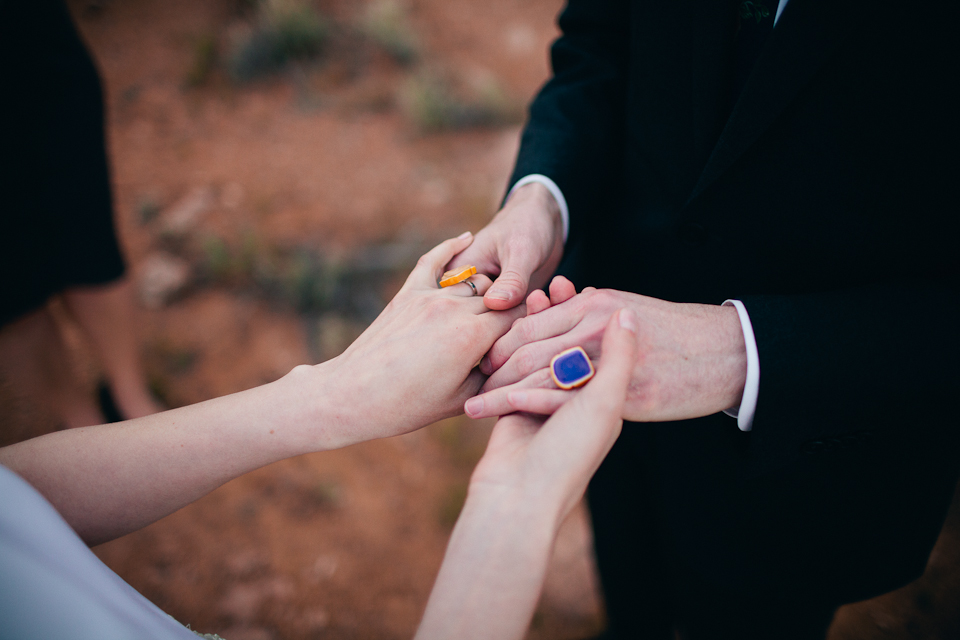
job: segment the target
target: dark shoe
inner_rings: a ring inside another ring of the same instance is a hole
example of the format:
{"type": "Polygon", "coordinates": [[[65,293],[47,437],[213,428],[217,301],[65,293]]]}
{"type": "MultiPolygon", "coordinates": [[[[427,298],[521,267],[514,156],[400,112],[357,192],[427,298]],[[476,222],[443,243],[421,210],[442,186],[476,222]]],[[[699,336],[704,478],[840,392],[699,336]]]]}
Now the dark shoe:
{"type": "Polygon", "coordinates": [[[106,423],[112,423],[124,421],[125,419],[120,412],[106,383],[102,382],[98,386],[97,392],[100,408],[106,423]]]}

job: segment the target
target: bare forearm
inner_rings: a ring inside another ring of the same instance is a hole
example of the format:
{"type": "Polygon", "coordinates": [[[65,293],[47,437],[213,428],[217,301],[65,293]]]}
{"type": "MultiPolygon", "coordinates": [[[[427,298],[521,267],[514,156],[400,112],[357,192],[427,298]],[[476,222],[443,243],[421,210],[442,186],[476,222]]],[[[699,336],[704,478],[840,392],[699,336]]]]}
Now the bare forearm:
{"type": "Polygon", "coordinates": [[[324,447],[326,440],[322,424],[311,433],[305,431],[307,411],[320,398],[304,399],[304,394],[317,395],[302,383],[317,372],[303,368],[274,383],[221,398],[127,422],[58,432],[0,449],[0,462],[21,475],[44,495],[88,544],[96,544],[124,535],[157,520],[190,503],[237,476],[280,459],[324,447]]]}
{"type": "Polygon", "coordinates": [[[524,638],[538,601],[557,528],[557,511],[534,499],[515,497],[506,493],[502,495],[473,495],[469,497],[452,535],[445,557],[416,638],[420,640],[443,638],[507,640],[524,638]]]}
{"type": "MultiPolygon", "coordinates": [[[[308,452],[341,447],[371,439],[402,434],[456,413],[462,403],[480,387],[482,377],[472,366],[523,311],[522,307],[493,314],[465,287],[442,290],[436,284],[445,264],[471,244],[474,238],[467,233],[443,242],[422,257],[400,291],[374,323],[342,355],[319,365],[297,367],[278,382],[223,398],[137,420],[54,434],[0,450],[0,463],[10,467],[41,491],[88,543],[98,543],[140,528],[178,509],[237,476],[280,459],[308,452]]],[[[478,274],[474,286],[485,291],[490,279],[478,274]]]]}

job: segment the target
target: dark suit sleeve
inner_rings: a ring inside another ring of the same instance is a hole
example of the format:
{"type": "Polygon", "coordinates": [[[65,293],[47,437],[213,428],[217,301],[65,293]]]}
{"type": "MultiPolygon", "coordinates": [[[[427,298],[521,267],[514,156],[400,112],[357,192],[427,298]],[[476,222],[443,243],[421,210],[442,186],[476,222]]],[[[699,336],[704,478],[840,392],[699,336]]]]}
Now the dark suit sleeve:
{"type": "Polygon", "coordinates": [[[552,45],[551,56],[554,75],[532,103],[510,185],[526,175],[543,174],[552,179],[564,194],[571,214],[570,240],[578,233],[578,217],[616,173],[621,157],[626,67],[628,59],[629,3],[619,0],[571,0],[558,20],[563,35],[552,45]]]}
{"type": "Polygon", "coordinates": [[[750,315],[760,355],[760,389],[752,436],[753,459],[767,469],[788,466],[799,458],[818,458],[867,447],[898,448],[905,454],[918,447],[933,461],[939,451],[955,451],[958,438],[956,398],[960,382],[960,343],[957,333],[960,294],[953,279],[940,281],[906,281],[851,290],[799,295],[744,296],[742,300],[750,315]]]}

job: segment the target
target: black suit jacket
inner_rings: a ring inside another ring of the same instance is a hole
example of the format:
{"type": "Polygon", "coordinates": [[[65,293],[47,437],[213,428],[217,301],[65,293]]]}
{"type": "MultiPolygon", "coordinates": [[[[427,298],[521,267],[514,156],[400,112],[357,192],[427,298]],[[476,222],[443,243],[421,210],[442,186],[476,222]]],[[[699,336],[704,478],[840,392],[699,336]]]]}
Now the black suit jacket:
{"type": "Polygon", "coordinates": [[[760,393],[752,433],[739,433],[734,420],[722,415],[663,425],[627,425],[607,465],[635,466],[637,489],[615,487],[617,504],[594,506],[600,564],[613,621],[631,604],[621,578],[636,573],[627,558],[639,543],[609,533],[631,510],[657,522],[649,537],[671,572],[696,574],[698,581],[756,598],[801,597],[839,605],[894,588],[921,574],[957,481],[958,313],[957,117],[958,25],[955,3],[935,1],[921,6],[890,2],[790,0],[739,96],[731,96],[735,5],[725,0],[642,1],[572,0],[559,19],[563,35],[552,48],[554,75],[532,104],[512,181],[536,172],[556,181],[568,201],[572,222],[563,268],[578,286],[612,287],[676,301],[714,303],[740,298],[749,310],[760,353],[760,393]]]}

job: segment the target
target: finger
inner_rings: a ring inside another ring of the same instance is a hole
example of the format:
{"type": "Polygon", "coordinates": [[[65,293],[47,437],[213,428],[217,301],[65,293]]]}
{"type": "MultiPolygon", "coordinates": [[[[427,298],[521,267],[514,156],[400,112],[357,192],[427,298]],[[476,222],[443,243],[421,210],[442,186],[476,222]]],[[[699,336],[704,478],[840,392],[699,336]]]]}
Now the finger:
{"type": "Polygon", "coordinates": [[[482,298],[483,295],[493,283],[488,276],[481,274],[477,274],[462,282],[454,285],[443,288],[444,291],[462,297],[470,297],[477,296],[482,298]],[[473,282],[472,288],[466,281],[473,282]]]}
{"type": "Polygon", "coordinates": [[[551,301],[542,290],[537,289],[529,294],[526,301],[527,307],[527,315],[532,315],[547,309],[551,306],[551,301]]]}
{"type": "Polygon", "coordinates": [[[522,380],[512,385],[475,396],[466,401],[464,408],[465,412],[469,417],[477,419],[486,417],[506,415],[518,410],[509,401],[508,397],[511,392],[529,389],[555,388],[555,384],[549,373],[549,369],[545,368],[535,372],[522,380]]]}
{"type": "Polygon", "coordinates": [[[476,297],[475,303],[479,303],[474,312],[480,316],[479,320],[484,328],[479,339],[486,345],[482,353],[477,356],[484,355],[495,341],[507,332],[514,321],[525,314],[525,305],[502,311],[491,311],[484,306],[482,297],[476,297]]]}
{"type": "Polygon", "coordinates": [[[495,343],[481,365],[481,370],[488,375],[492,375],[510,359],[518,349],[527,344],[552,338],[566,333],[576,326],[580,319],[580,315],[574,315],[574,309],[570,306],[558,305],[535,315],[524,318],[516,323],[509,332],[495,343]]]}
{"type": "Polygon", "coordinates": [[[518,445],[523,446],[536,436],[545,419],[540,416],[519,413],[503,417],[496,422],[488,442],[487,452],[496,451],[502,451],[506,448],[514,449],[518,445]]]}
{"type": "Polygon", "coordinates": [[[527,294],[530,278],[535,271],[540,267],[540,260],[539,253],[530,242],[525,242],[512,244],[508,241],[500,250],[501,270],[493,285],[484,296],[485,302],[490,309],[499,310],[511,308],[521,303],[527,294]]]}
{"type": "MultiPolygon", "coordinates": [[[[492,374],[483,387],[484,392],[510,385],[528,376],[539,369],[548,367],[553,357],[559,353],[573,346],[578,346],[580,337],[569,332],[565,332],[558,336],[544,340],[532,342],[519,348],[504,365],[492,374]]],[[[484,364],[481,363],[481,372],[484,364]]]]}
{"type": "Polygon", "coordinates": [[[544,415],[551,415],[579,392],[579,390],[563,390],[554,388],[550,389],[515,390],[507,393],[507,402],[514,411],[544,415]]]}
{"type": "MultiPolygon", "coordinates": [[[[605,329],[602,345],[603,357],[596,376],[569,401],[559,408],[537,433],[537,442],[544,452],[544,457],[555,465],[556,480],[553,484],[563,497],[565,503],[562,513],[566,513],[583,493],[587,484],[619,436],[622,426],[622,414],[627,385],[637,357],[636,331],[637,327],[636,315],[630,310],[621,309],[610,321],[605,329]]],[[[534,392],[530,390],[525,400],[529,401],[534,392]]]]}
{"type": "MultiPolygon", "coordinates": [[[[509,331],[510,325],[525,314],[525,304],[505,311],[492,311],[486,307],[482,296],[474,296],[468,286],[459,284],[447,288],[454,288],[454,296],[457,300],[458,308],[477,316],[483,316],[486,324],[490,326],[490,330],[482,332],[482,340],[489,340],[483,356],[494,342],[509,331]],[[490,318],[486,318],[489,314],[490,318]]],[[[449,295],[445,287],[442,291],[442,295],[449,295]]]]}
{"type": "Polygon", "coordinates": [[[457,393],[458,404],[461,406],[470,398],[475,395],[480,387],[483,383],[485,377],[478,369],[474,368],[470,372],[465,380],[460,386],[457,393]]]}
{"type": "Polygon", "coordinates": [[[621,309],[610,321],[605,330],[601,348],[602,359],[597,368],[597,374],[587,385],[577,400],[582,408],[584,415],[594,415],[611,419],[621,419],[627,389],[637,358],[637,344],[636,340],[637,324],[636,314],[631,309],[621,309]]]}
{"type": "Polygon", "coordinates": [[[549,286],[549,300],[551,305],[556,305],[566,301],[576,295],[576,289],[572,282],[563,276],[556,276],[551,282],[549,286]]]}
{"type": "Polygon", "coordinates": [[[498,275],[501,267],[497,261],[496,248],[495,244],[490,240],[490,236],[482,231],[477,234],[475,241],[464,250],[457,254],[445,265],[444,270],[449,270],[469,265],[475,266],[479,272],[488,275],[498,275]]]}
{"type": "Polygon", "coordinates": [[[455,255],[463,250],[473,242],[473,236],[469,231],[455,238],[449,239],[441,243],[420,257],[416,266],[407,279],[404,287],[410,287],[415,286],[420,287],[437,288],[437,283],[443,272],[443,268],[451,259],[455,255]]]}

